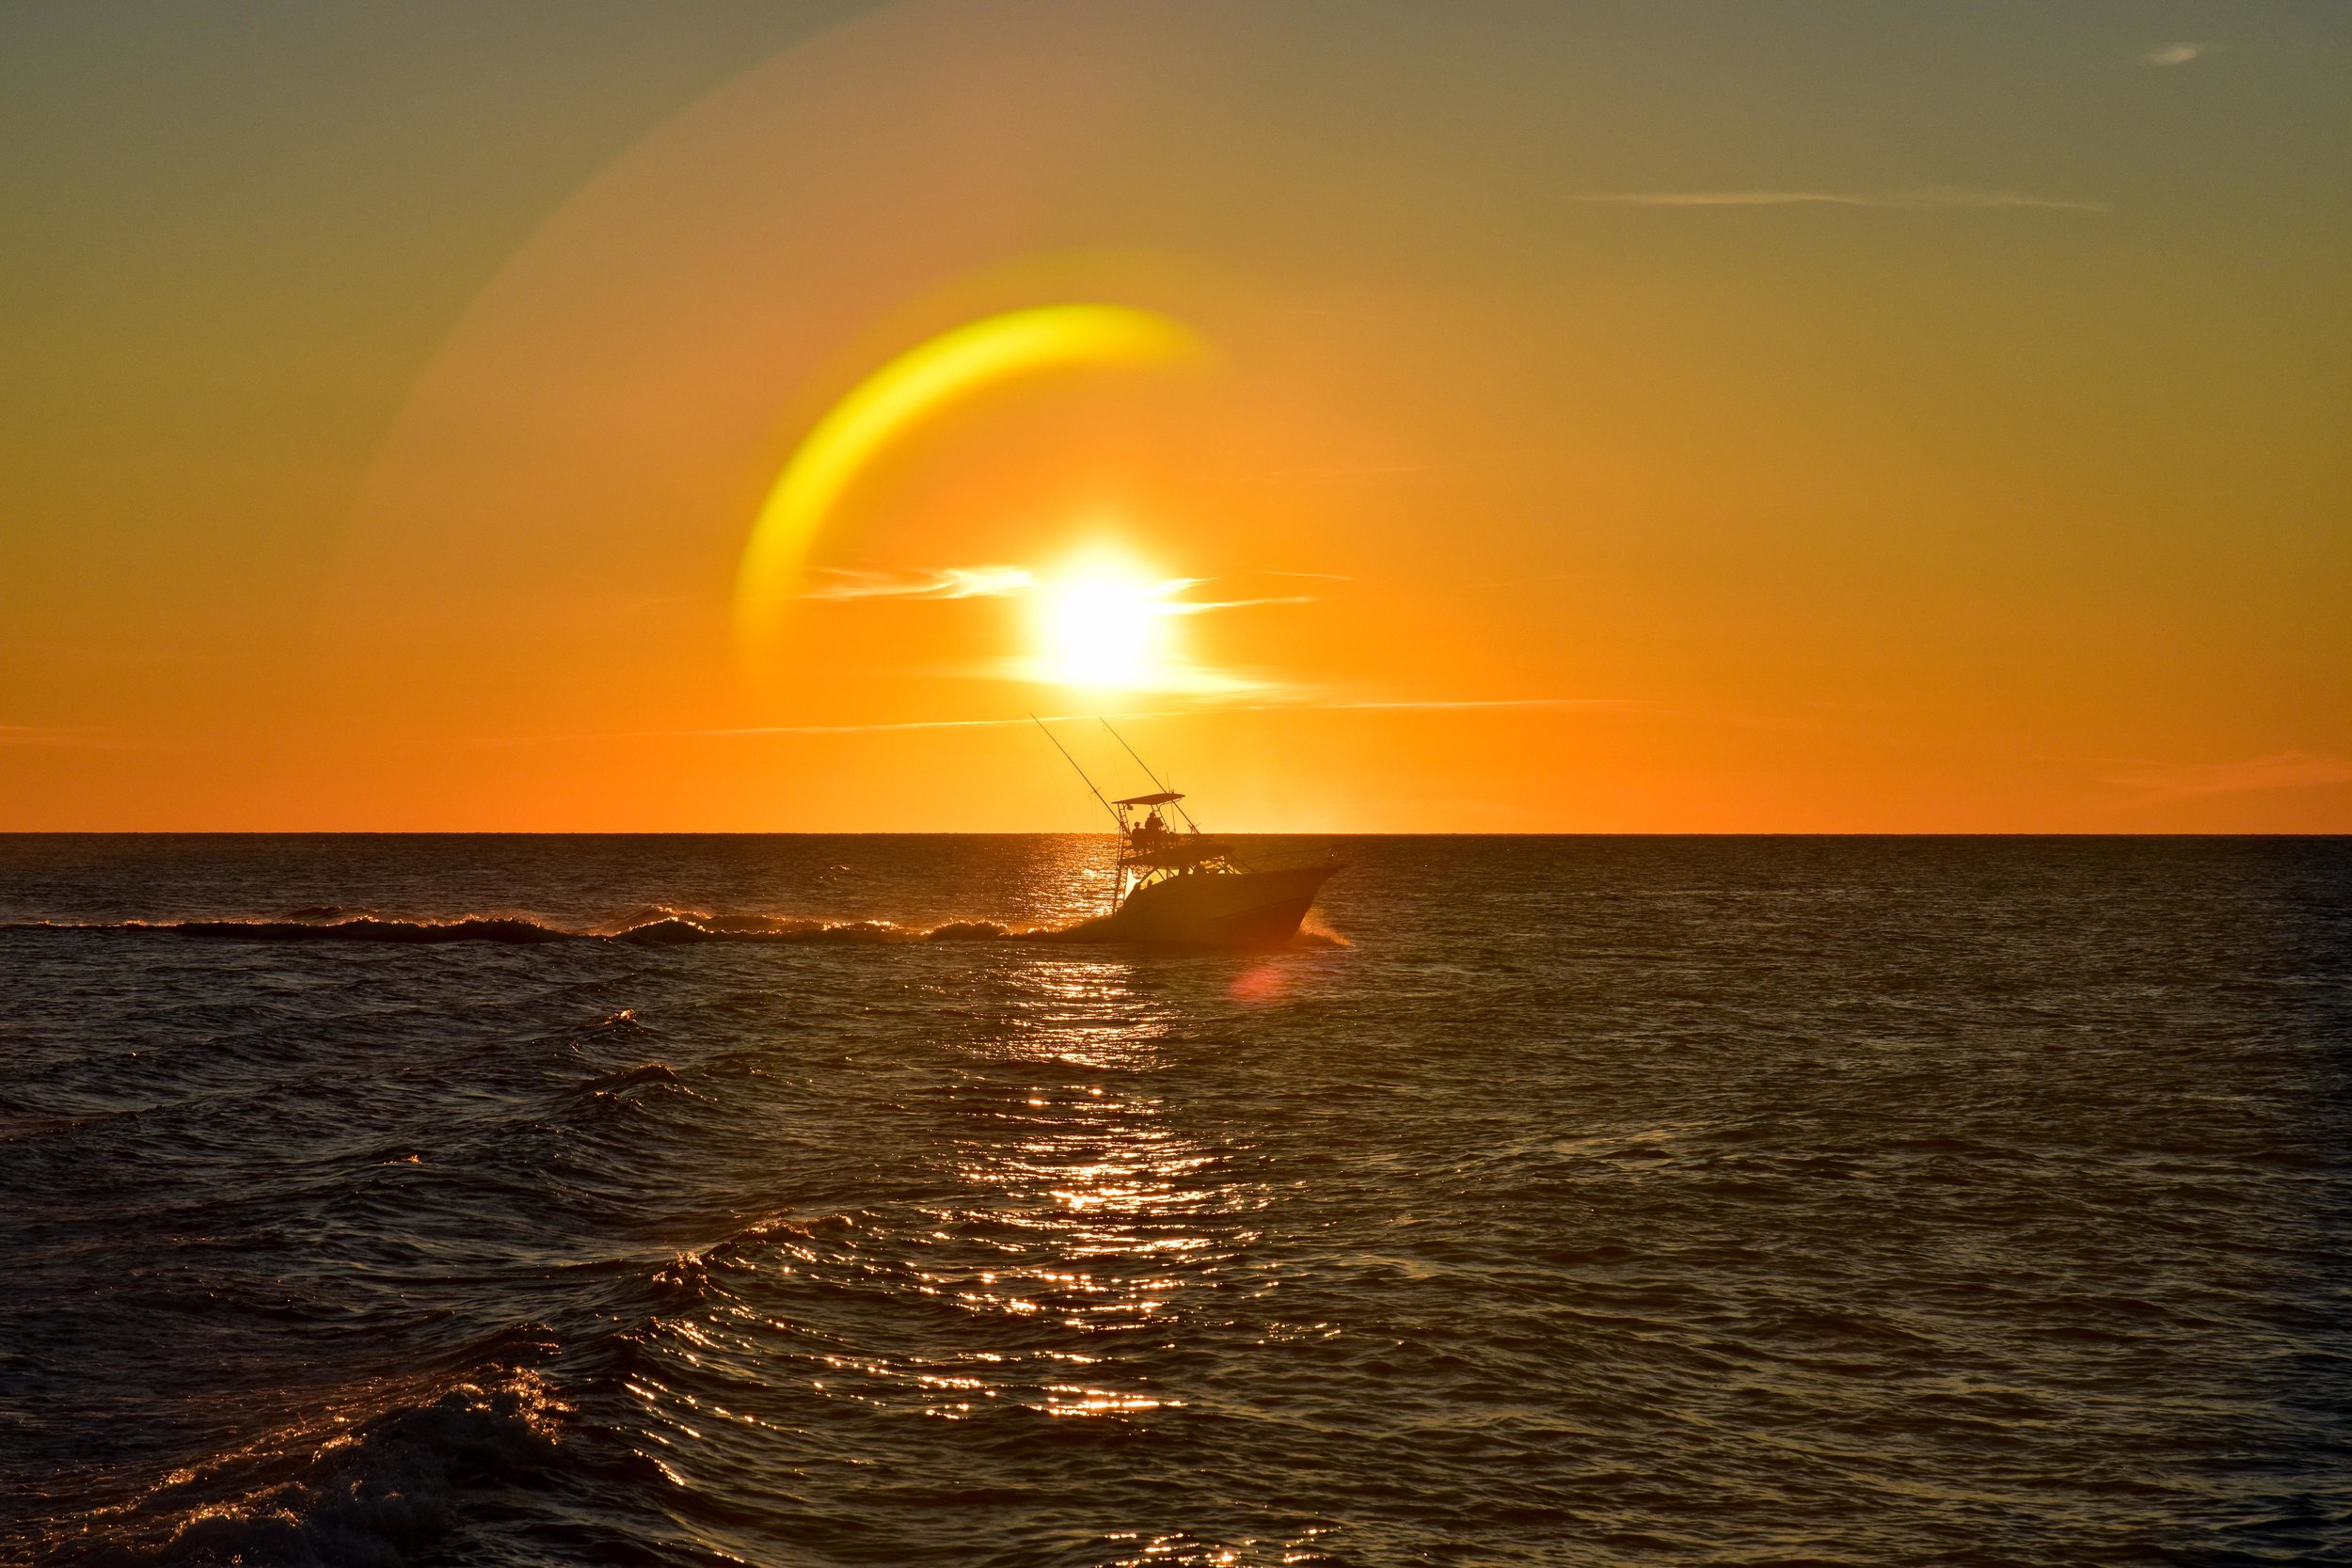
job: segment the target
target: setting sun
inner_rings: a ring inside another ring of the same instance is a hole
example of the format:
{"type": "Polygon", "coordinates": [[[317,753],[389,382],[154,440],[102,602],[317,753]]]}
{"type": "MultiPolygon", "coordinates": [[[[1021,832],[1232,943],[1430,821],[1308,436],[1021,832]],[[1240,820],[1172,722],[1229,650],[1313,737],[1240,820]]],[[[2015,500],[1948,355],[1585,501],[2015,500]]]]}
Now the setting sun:
{"type": "Polygon", "coordinates": [[[1152,576],[1128,557],[1100,553],[1081,560],[1042,584],[1038,594],[1034,630],[1036,648],[1032,669],[1037,678],[1074,689],[1101,691],[1128,691],[1166,687],[1175,662],[1168,596],[1184,583],[1152,576]]]}

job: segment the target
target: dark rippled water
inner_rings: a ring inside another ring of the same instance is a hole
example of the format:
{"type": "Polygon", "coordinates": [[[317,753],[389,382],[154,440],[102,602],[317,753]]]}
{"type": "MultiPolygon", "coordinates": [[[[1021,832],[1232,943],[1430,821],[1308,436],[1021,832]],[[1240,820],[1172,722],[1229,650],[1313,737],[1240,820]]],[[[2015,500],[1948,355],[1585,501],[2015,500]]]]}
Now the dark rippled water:
{"type": "Polygon", "coordinates": [[[1157,955],[996,939],[1083,913],[1095,843],[1070,838],[0,839],[0,1555],[68,1562],[787,1564],[2306,1562],[2352,1559],[2352,841],[1343,840],[1319,942],[1261,957],[1157,955]]]}

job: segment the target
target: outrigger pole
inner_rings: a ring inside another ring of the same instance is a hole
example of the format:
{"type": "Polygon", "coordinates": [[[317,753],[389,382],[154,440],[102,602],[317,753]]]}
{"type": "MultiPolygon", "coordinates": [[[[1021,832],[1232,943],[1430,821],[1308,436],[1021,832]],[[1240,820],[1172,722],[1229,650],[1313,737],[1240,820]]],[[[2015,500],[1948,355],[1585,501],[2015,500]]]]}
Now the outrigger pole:
{"type": "MultiPolygon", "coordinates": [[[[1114,821],[1123,845],[1127,829],[1125,818],[1120,814],[1101,792],[1074,758],[1032,711],[1028,716],[1079,775],[1090,792],[1114,821]]],[[[1114,879],[1111,895],[1113,914],[1117,912],[1123,889],[1124,878],[1122,870],[1114,879]]]]}

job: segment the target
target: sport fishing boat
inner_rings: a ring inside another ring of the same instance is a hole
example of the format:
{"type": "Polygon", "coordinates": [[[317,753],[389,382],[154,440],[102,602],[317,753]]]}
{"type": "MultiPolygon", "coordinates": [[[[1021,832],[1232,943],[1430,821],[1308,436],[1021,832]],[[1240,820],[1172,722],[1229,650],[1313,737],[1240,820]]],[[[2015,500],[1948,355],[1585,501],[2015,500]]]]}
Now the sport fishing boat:
{"type": "MultiPolygon", "coordinates": [[[[1079,942],[1131,942],[1183,946],[1259,947],[1278,945],[1293,939],[1326,880],[1341,868],[1337,861],[1275,869],[1258,869],[1244,863],[1228,844],[1203,832],[1181,805],[1185,796],[1162,786],[1152,793],[1108,800],[1057,739],[1057,745],[1118,824],[1119,848],[1109,912],[1057,933],[1058,940],[1079,942]]],[[[1136,755],[1136,760],[1156,785],[1162,783],[1136,755]]],[[[1114,730],[1113,737],[1135,755],[1114,730]]]]}

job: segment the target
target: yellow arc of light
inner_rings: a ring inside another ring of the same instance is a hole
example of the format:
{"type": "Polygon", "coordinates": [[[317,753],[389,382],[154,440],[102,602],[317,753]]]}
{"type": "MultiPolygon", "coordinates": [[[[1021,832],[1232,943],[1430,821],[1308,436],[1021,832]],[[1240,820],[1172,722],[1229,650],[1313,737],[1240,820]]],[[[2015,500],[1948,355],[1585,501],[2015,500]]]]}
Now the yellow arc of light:
{"type": "Polygon", "coordinates": [[[885,363],[850,391],[811,429],[787,460],[755,520],[739,566],[734,595],[738,646],[748,655],[765,641],[779,606],[797,589],[802,562],[830,510],[866,467],[907,428],[952,401],[1019,375],[1067,366],[1171,363],[1200,357],[1204,346],[1193,331],[1168,317],[1141,309],[1104,304],[1065,304],[1020,309],[977,320],[937,336],[885,363]]]}

